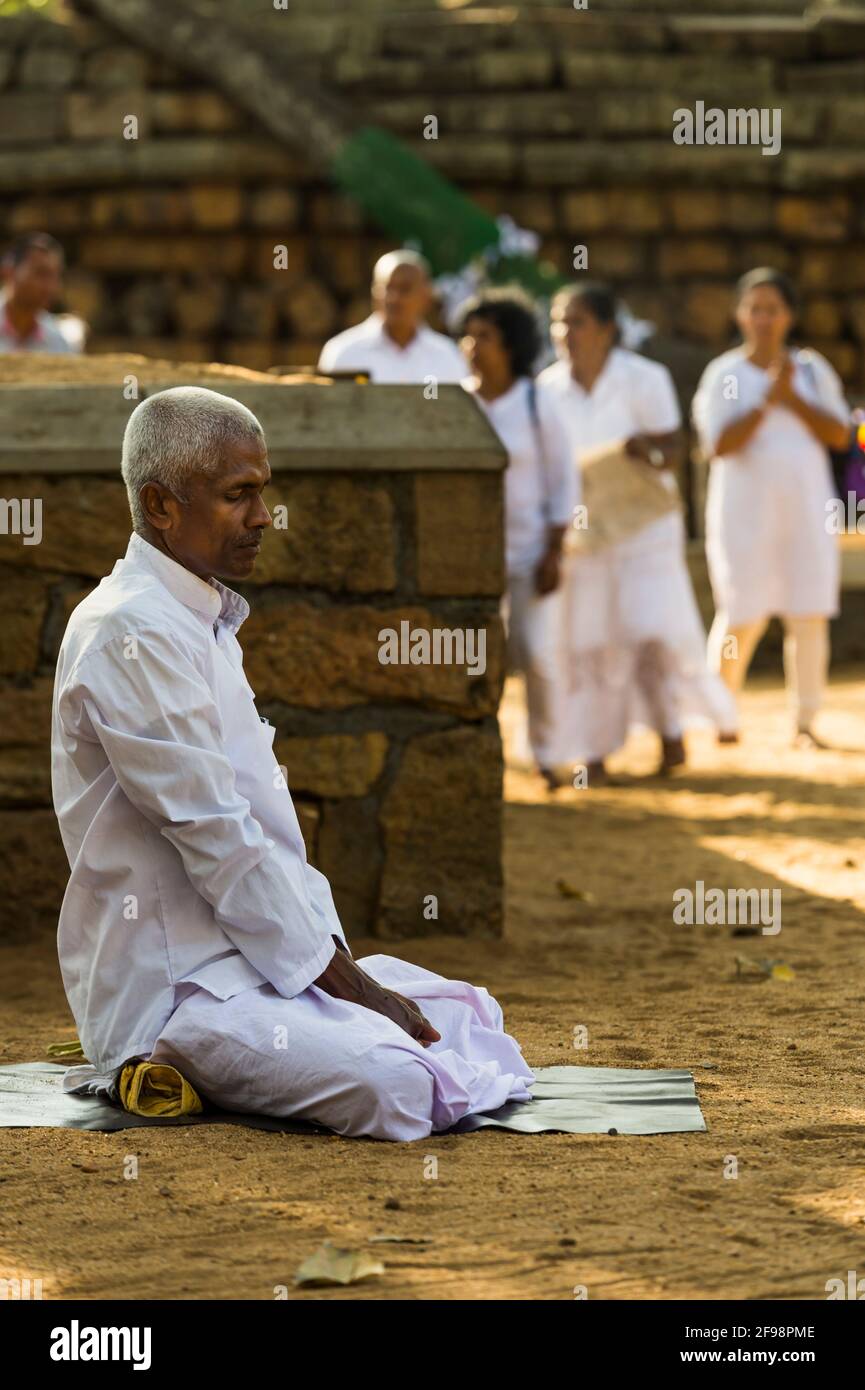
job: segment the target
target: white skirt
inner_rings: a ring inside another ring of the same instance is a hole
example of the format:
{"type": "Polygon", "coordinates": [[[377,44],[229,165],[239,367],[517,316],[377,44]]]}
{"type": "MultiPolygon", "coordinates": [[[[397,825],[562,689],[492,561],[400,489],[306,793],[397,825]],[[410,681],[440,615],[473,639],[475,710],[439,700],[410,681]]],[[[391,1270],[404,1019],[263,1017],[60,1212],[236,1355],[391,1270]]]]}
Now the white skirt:
{"type": "Polygon", "coordinates": [[[706,509],[706,555],[716,608],[725,615],[728,627],[739,627],[774,617],[837,617],[840,598],[840,552],[838,538],[827,525],[827,505],[833,494],[829,465],[819,451],[807,470],[795,455],[779,461],[787,467],[786,477],[778,477],[764,465],[763,469],[730,459],[715,460],[710,468],[706,509]]]}
{"type": "Polygon", "coordinates": [[[738,726],[734,700],[717,676],[707,670],[706,637],[687,569],[683,517],[677,512],[659,518],[629,537],[593,554],[577,554],[569,558],[565,579],[564,681],[559,762],[587,763],[603,759],[622,746],[632,725],[653,728],[666,737],[678,737],[687,722],[709,723],[730,732],[738,726]]]}

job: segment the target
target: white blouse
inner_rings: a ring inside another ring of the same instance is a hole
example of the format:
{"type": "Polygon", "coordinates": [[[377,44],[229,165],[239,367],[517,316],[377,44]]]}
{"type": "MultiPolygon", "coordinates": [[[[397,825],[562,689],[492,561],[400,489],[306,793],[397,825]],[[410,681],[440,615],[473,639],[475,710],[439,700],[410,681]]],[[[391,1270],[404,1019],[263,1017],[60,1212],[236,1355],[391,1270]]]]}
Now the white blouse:
{"type": "Polygon", "coordinates": [[[536,389],[537,424],[533,418],[530,405],[531,385],[529,378],[519,378],[508,391],[493,401],[486,401],[478,394],[470,378],[462,382],[486,415],[508,453],[508,465],[505,475],[506,568],[509,575],[521,575],[533,572],[545,551],[548,526],[566,526],[570,523],[577,500],[577,477],[569,437],[554,401],[536,389]]]}
{"type": "MultiPolygon", "coordinates": [[[[614,347],[609,353],[600,374],[588,392],[574,380],[568,361],[562,360],[547,368],[538,378],[539,391],[550,396],[559,407],[561,417],[569,435],[575,460],[596,446],[630,438],[637,434],[665,434],[675,432],[681,425],[681,415],[672,377],[666,367],[629,350],[614,347]]],[[[677,510],[651,521],[624,544],[626,549],[647,544],[669,548],[678,547],[684,537],[682,517],[677,510]]],[[[671,472],[663,471],[658,479],[673,494],[677,493],[677,484],[671,472]]]]}
{"type": "Polygon", "coordinates": [[[673,432],[681,426],[681,416],[672,377],[665,366],[623,348],[614,347],[610,352],[602,370],[589,392],[573,379],[569,363],[564,359],[548,367],[538,378],[539,392],[551,394],[563,408],[563,418],[574,448],[581,453],[595,446],[631,437],[640,433],[661,434],[673,432]]]}

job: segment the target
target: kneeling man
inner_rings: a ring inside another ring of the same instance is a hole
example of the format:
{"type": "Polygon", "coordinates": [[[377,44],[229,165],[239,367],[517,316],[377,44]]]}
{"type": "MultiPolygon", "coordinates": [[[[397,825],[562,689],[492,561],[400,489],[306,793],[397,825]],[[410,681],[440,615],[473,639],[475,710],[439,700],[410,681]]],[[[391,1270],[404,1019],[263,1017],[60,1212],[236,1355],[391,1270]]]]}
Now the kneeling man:
{"type": "Polygon", "coordinates": [[[65,988],[89,1065],[67,1073],[66,1089],[110,1090],[125,1062],[140,1059],[172,1064],[208,1101],[223,1109],[316,1121],[343,1134],[409,1141],[449,1127],[463,1116],[529,1098],[532,1075],[489,992],[383,955],[352,958],[325,877],[309,864],[291,797],[272,750],[274,730],[257,712],[236,636],[250,605],[222,581],[250,577],[270,515],[260,495],[271,477],[264,437],[255,415],[231,398],[201,388],[183,387],[157,393],[135,407],[124,435],[122,465],[134,526],[125,556],[72,613],[58,657],[52,721],[52,794],[71,873],[60,916],[58,946],[65,988]]]}

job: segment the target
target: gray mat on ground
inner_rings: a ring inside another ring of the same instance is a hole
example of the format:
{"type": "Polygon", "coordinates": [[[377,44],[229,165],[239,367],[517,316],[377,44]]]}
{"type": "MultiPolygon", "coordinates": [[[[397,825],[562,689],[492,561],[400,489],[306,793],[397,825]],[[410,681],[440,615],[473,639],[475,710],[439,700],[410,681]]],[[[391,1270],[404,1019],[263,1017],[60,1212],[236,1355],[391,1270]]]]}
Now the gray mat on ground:
{"type": "Polygon", "coordinates": [[[655,1134],[706,1130],[692,1074],[687,1070],[661,1070],[566,1066],[552,1066],[534,1070],[533,1101],[510,1103],[491,1113],[465,1116],[454,1128],[459,1133],[490,1126],[525,1133],[552,1131],[591,1134],[615,1131],[621,1134],[655,1134]]]}
{"type": "MultiPolygon", "coordinates": [[[[647,1134],[699,1131],[706,1129],[691,1073],[686,1070],[656,1070],[554,1066],[536,1069],[532,1101],[510,1103],[491,1113],[466,1116],[448,1132],[465,1133],[489,1126],[524,1133],[543,1132],[647,1134]]],[[[173,1118],[146,1118],[128,1113],[96,1097],[70,1095],[62,1090],[61,1079],[67,1068],[58,1064],[28,1063],[0,1066],[0,1127],[60,1127],[105,1131],[147,1126],[231,1123],[259,1129],[308,1134],[331,1132],[322,1126],[295,1120],[209,1110],[201,1116],[173,1118]]]]}

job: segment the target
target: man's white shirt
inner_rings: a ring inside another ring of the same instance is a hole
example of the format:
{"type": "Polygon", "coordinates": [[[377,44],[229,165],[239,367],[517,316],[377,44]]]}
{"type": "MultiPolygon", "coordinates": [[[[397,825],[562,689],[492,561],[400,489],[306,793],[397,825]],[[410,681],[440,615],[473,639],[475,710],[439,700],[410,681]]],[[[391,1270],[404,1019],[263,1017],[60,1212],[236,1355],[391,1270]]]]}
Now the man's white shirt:
{"type": "Polygon", "coordinates": [[[81,321],[70,315],[57,316],[46,311],[36,312],[34,329],[25,339],[19,337],[8,316],[5,294],[0,294],[0,354],[27,352],[38,352],[61,354],[82,352],[81,334],[75,330],[83,328],[81,321]]]}
{"type": "Polygon", "coordinates": [[[460,383],[466,374],[467,366],[461,351],[451,339],[423,324],[404,348],[399,346],[385,330],[383,316],[374,312],[359,325],[348,329],[328,341],[322,350],[318,364],[322,371],[368,371],[373,382],[379,384],[422,384],[429,376],[439,383],[460,383]]]}
{"type": "Polygon", "coordinates": [[[125,556],[72,613],[58,657],[52,715],[52,788],[55,809],[71,872],[59,919],[58,948],[64,984],[85,1054],[97,1071],[109,1071],[135,1055],[148,1056],[175,1006],[175,986],[189,981],[224,999],[268,981],[286,999],[302,992],[322,973],[335,952],[334,935],[347,946],[326,878],[309,864],[294,805],[272,750],[275,729],[261,720],[243,670],[237,631],[250,611],[245,599],[215,580],[203,581],[133,532],[125,556]]]}

